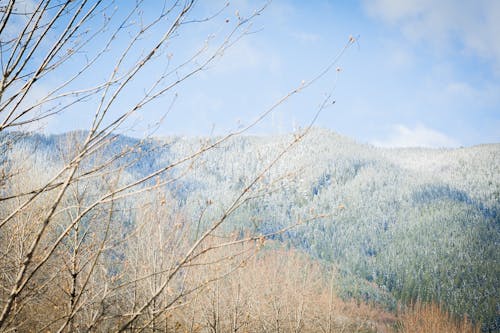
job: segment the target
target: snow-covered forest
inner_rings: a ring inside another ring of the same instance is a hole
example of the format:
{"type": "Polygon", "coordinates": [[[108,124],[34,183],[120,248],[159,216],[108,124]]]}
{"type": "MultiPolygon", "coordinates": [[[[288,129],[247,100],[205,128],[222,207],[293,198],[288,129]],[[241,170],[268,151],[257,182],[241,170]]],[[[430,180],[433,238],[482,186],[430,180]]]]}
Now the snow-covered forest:
{"type": "MultiPolygon", "coordinates": [[[[91,159],[85,161],[56,215],[58,221],[50,232],[55,236],[65,227],[67,237],[56,249],[49,267],[58,267],[55,272],[44,266],[27,293],[38,293],[58,306],[51,284],[78,276],[74,281],[75,295],[88,298],[81,306],[91,307],[93,296],[103,304],[124,296],[112,289],[132,276],[152,270],[165,273],[190,242],[211,229],[215,221],[224,220],[211,242],[232,242],[243,248],[215,254],[225,259],[236,273],[256,248],[265,253],[280,251],[284,257],[302,253],[304,262],[288,268],[287,275],[297,274],[309,264],[321,279],[335,271],[335,295],[344,301],[355,300],[394,314],[402,305],[416,302],[442,304],[447,311],[458,317],[464,316],[487,327],[498,327],[500,261],[498,247],[500,232],[500,145],[495,144],[455,149],[384,149],[360,144],[327,130],[314,127],[297,145],[288,146],[298,135],[235,137],[216,145],[207,153],[202,153],[184,163],[175,162],[217,142],[219,138],[168,137],[139,140],[124,136],[116,136],[111,144],[95,150],[91,159]],[[164,173],[148,179],[137,188],[127,189],[107,197],[109,190],[153,173],[165,165],[173,166],[164,173]],[[87,284],[100,279],[109,280],[109,284],[96,290],[82,283],[80,275],[92,265],[102,266],[101,270],[89,271],[87,284]],[[81,212],[89,212],[82,219],[75,219],[81,212]],[[94,201],[101,203],[95,210],[94,201]],[[65,251],[74,256],[66,258],[65,251]]],[[[2,154],[2,174],[10,177],[2,179],[1,208],[2,221],[33,190],[46,184],[71,158],[86,132],[75,132],[62,135],[47,135],[8,133],[2,136],[2,147],[9,147],[2,154]]],[[[14,279],[9,270],[22,257],[24,244],[31,238],[29,229],[35,227],[30,220],[50,200],[37,198],[38,204],[23,214],[23,221],[1,230],[1,264],[2,304],[9,295],[6,291],[14,279]]],[[[185,277],[197,279],[186,271],[167,287],[187,299],[185,277]]],[[[165,276],[152,274],[156,280],[150,287],[153,292],[165,281],[165,276]]],[[[264,293],[273,286],[254,286],[264,293]]],[[[45,248],[55,241],[49,236],[45,248]]],[[[196,258],[190,258],[190,264],[195,266],[196,258]]],[[[136,292],[128,291],[131,297],[137,297],[136,292]]],[[[52,190],[42,196],[53,196],[52,190]]],[[[154,298],[159,304],[167,301],[154,298]]]]}

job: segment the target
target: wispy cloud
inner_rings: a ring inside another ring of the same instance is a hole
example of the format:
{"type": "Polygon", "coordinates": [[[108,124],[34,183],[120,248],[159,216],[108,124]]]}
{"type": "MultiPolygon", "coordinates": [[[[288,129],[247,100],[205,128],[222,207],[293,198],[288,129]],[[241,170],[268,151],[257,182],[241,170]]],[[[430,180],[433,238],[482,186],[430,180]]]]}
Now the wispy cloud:
{"type": "Polygon", "coordinates": [[[275,72],[279,70],[282,62],[278,54],[274,53],[271,49],[258,46],[248,40],[240,40],[239,42],[227,50],[215,70],[217,72],[225,72],[250,71],[261,70],[271,72],[275,72]]]}
{"type": "Polygon", "coordinates": [[[381,147],[425,147],[429,148],[448,147],[456,147],[460,145],[460,143],[443,133],[431,128],[427,127],[423,124],[419,124],[412,128],[399,124],[397,124],[392,126],[392,131],[388,133],[387,137],[381,140],[376,140],[371,142],[373,145],[381,147]]]}
{"type": "Polygon", "coordinates": [[[319,41],[321,38],[321,36],[317,34],[304,32],[297,32],[299,33],[294,33],[293,36],[295,38],[301,42],[309,43],[313,43],[319,41]]]}
{"type": "Polygon", "coordinates": [[[388,23],[398,26],[408,39],[415,42],[429,42],[438,48],[454,46],[460,48],[461,52],[492,61],[495,70],[500,76],[500,43],[496,42],[500,33],[500,1],[479,0],[475,1],[455,0],[442,0],[438,1],[426,0],[375,0],[369,1],[365,0],[364,7],[371,16],[382,20],[388,23]]]}

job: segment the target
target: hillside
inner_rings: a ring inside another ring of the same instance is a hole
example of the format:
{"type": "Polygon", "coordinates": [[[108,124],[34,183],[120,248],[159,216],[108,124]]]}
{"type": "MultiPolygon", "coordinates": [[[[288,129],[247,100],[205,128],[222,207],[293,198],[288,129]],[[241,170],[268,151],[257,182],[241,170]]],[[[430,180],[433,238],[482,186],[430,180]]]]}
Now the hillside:
{"type": "MultiPolygon", "coordinates": [[[[160,184],[171,207],[182,212],[189,223],[197,222],[197,233],[223,214],[225,209],[282,151],[286,152],[271,168],[263,173],[242,204],[228,218],[222,229],[229,233],[277,234],[269,237],[277,243],[303,250],[320,262],[335,264],[338,269],[338,294],[345,299],[355,298],[379,305],[390,311],[396,310],[398,302],[431,301],[442,304],[454,314],[471,318],[493,328],[499,326],[500,274],[500,143],[455,149],[384,149],[358,143],[327,130],[315,128],[296,144],[288,148],[295,135],[234,137],[150,180],[145,184],[160,184]],[[298,223],[297,227],[278,232],[298,223]]],[[[120,182],[140,178],[214,143],[219,138],[192,138],[176,137],[154,138],[143,141],[118,135],[109,145],[97,150],[96,159],[104,160],[130,148],[125,158],[112,163],[114,172],[121,172],[120,182]]],[[[2,135],[2,148],[8,140],[10,145],[3,155],[2,166],[7,171],[21,164],[25,174],[36,173],[40,185],[63,166],[85,133],[77,132],[60,135],[25,135],[14,138],[16,133],[2,135]]],[[[123,225],[137,224],[139,212],[120,213],[123,225]]],[[[7,197],[17,190],[3,185],[2,196],[7,197]]],[[[96,161],[87,160],[87,169],[96,161]]]]}

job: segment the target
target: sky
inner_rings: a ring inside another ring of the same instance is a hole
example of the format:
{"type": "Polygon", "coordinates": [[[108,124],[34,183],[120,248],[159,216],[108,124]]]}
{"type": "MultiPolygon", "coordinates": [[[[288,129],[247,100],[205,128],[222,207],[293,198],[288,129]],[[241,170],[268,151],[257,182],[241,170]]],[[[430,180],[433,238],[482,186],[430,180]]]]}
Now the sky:
{"type": "MultiPolygon", "coordinates": [[[[225,133],[249,123],[287,93],[314,78],[332,63],[351,37],[356,39],[330,71],[305,89],[290,98],[261,122],[251,133],[263,134],[286,133],[308,125],[326,96],[330,95],[336,103],[321,111],[314,126],[324,127],[360,142],[386,147],[456,147],[500,142],[500,1],[492,0],[355,0],[351,1],[329,0],[306,1],[274,0],[252,21],[251,32],[225,51],[223,56],[207,69],[175,88],[173,92],[149,106],[140,119],[152,122],[159,110],[171,109],[154,135],[204,135],[225,133]]],[[[224,34],[227,30],[218,28],[227,20],[233,22],[240,17],[248,17],[263,2],[235,0],[220,14],[205,24],[187,26],[170,45],[173,59],[196,49],[209,34],[224,34]]],[[[50,120],[45,129],[49,132],[60,132],[81,127],[91,119],[83,109],[75,113],[50,120]]],[[[202,18],[224,6],[224,1],[200,1],[192,14],[192,18],[202,18]]],[[[220,37],[216,35],[208,48],[214,47],[220,37]]],[[[139,84],[148,79],[147,75],[139,79],[139,84]]],[[[101,64],[103,69],[109,69],[110,64],[101,64]]]]}

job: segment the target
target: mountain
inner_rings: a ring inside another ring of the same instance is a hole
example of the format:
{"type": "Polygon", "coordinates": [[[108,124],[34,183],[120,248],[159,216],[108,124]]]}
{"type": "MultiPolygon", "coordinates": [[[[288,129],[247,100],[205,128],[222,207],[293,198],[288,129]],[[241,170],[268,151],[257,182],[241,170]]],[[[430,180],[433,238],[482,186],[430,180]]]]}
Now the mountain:
{"type": "MultiPolygon", "coordinates": [[[[500,324],[498,312],[500,305],[500,250],[500,144],[490,144],[458,149],[425,149],[421,148],[385,149],[361,144],[325,129],[313,128],[303,139],[296,134],[269,136],[236,136],[224,140],[206,151],[202,151],[222,138],[169,137],[141,140],[119,135],[99,151],[100,158],[109,158],[132,147],[123,159],[116,162],[115,169],[123,173],[122,182],[137,179],[191,155],[192,159],[168,169],[146,183],[161,182],[177,207],[182,207],[189,220],[207,224],[221,214],[254,180],[259,179],[245,194],[250,198],[231,214],[224,228],[244,233],[250,230],[259,234],[269,234],[303,221],[298,226],[272,236],[275,240],[306,251],[322,262],[334,262],[339,267],[340,293],[347,298],[353,297],[395,309],[398,302],[433,301],[444,304],[453,313],[467,316],[492,327],[500,324]],[[215,203],[207,208],[207,202],[215,203]]],[[[65,163],[86,132],[57,135],[26,134],[12,140],[16,133],[5,134],[0,140],[12,142],[3,160],[4,168],[20,161],[46,170],[46,178],[65,163]]]]}

